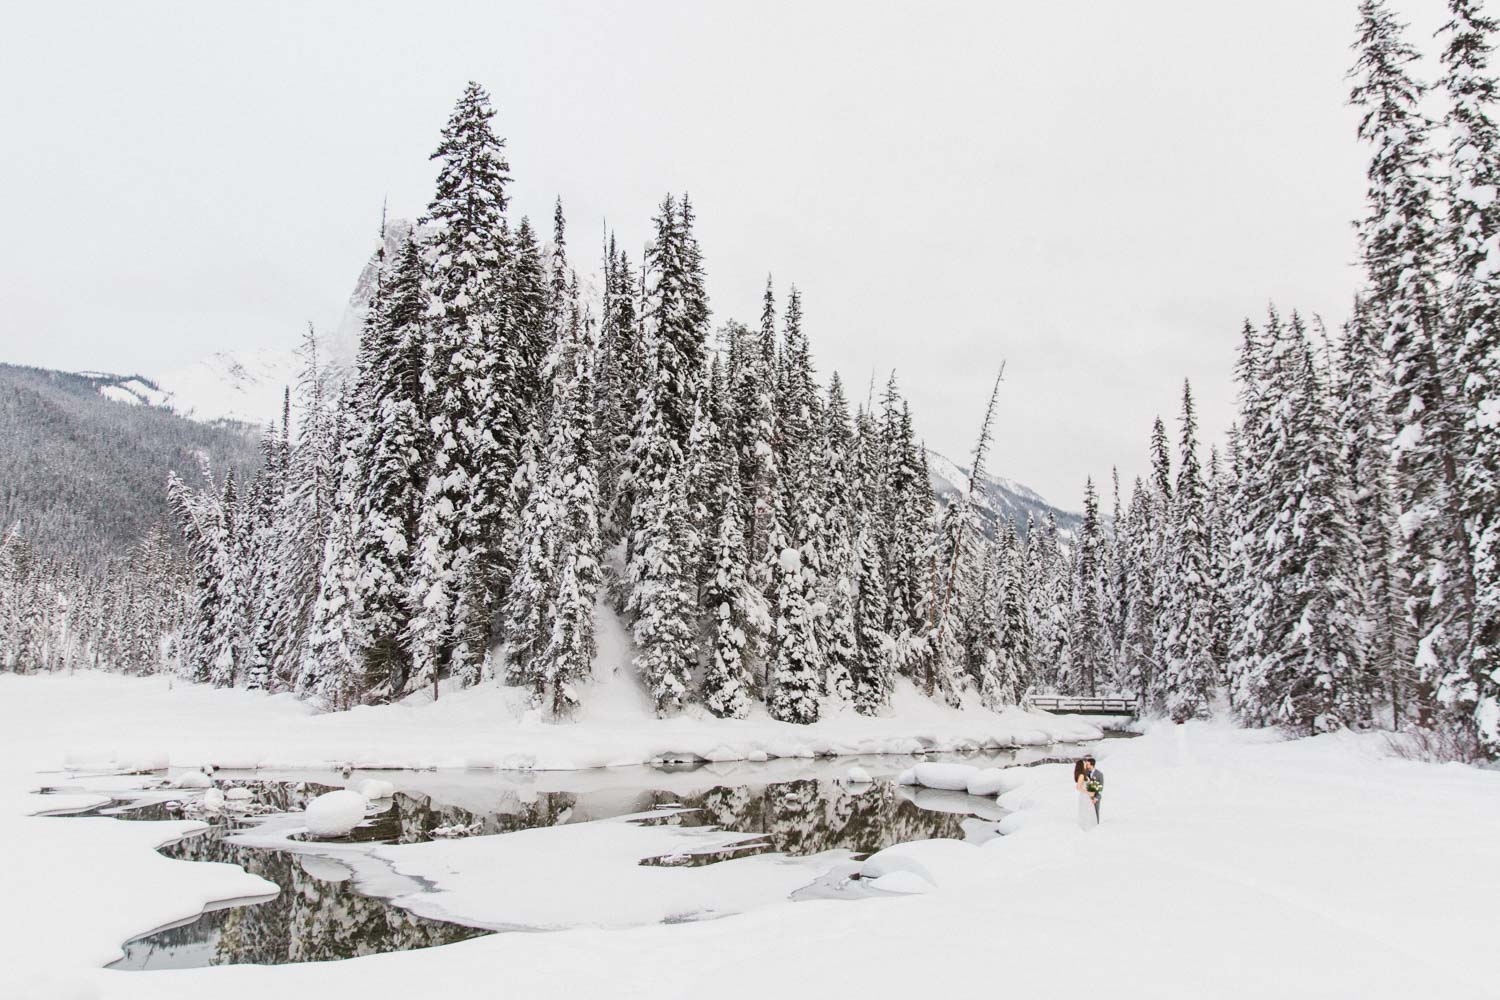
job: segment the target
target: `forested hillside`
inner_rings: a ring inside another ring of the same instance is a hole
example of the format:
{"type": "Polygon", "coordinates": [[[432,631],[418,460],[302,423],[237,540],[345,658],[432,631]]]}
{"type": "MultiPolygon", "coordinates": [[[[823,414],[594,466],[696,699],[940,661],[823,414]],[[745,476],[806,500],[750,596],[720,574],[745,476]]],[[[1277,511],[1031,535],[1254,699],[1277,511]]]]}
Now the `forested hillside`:
{"type": "Polygon", "coordinates": [[[153,527],[166,527],[168,538],[177,538],[175,527],[168,524],[165,484],[170,472],[194,474],[203,456],[219,472],[251,473],[258,463],[255,434],[242,425],[197,423],[158,406],[124,400],[150,398],[154,385],[144,378],[68,373],[0,363],[0,526],[17,526],[39,557],[91,561],[126,552],[153,527]]]}

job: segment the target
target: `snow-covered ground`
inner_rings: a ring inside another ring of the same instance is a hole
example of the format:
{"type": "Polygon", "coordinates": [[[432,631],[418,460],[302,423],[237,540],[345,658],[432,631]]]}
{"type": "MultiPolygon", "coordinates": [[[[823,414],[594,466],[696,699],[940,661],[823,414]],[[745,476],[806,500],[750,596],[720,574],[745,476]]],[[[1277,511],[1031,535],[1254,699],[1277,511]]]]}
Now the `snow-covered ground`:
{"type": "MultiPolygon", "coordinates": [[[[1096,744],[1108,781],[1103,825],[1086,835],[1075,826],[1075,797],[1065,765],[1025,768],[1023,784],[1001,796],[1008,836],[986,843],[932,842],[889,849],[865,864],[883,887],[912,894],[860,900],[773,903],[718,920],[496,935],[439,948],[319,964],[134,973],[103,970],[126,938],[189,915],[213,900],[264,893],[267,884],[232,867],[171,862],[151,849],[194,825],[27,815],[80,804],[62,796],[28,794],[70,755],[75,763],[323,765],[331,761],[421,764],[504,763],[554,767],[638,762],[667,753],[767,752],[984,739],[1005,728],[1077,725],[1044,717],[957,715],[932,705],[912,720],[835,719],[799,733],[765,720],[647,722],[622,706],[614,717],[568,727],[540,725],[494,689],[417,705],[317,716],[290,699],[99,675],[0,680],[0,996],[171,998],[354,995],[379,998],[435,995],[725,997],[912,997],[942,982],[948,994],[1149,997],[1478,997],[1499,995],[1491,956],[1500,891],[1500,773],[1394,759],[1379,735],[1339,735],[1292,741],[1212,723],[1156,728],[1140,739],[1096,744]]],[[[492,866],[518,834],[417,847],[406,864],[470,908],[506,888],[492,866]]],[[[584,824],[579,851],[633,852],[584,824]]],[[[651,881],[597,889],[652,895],[651,881]]]]}

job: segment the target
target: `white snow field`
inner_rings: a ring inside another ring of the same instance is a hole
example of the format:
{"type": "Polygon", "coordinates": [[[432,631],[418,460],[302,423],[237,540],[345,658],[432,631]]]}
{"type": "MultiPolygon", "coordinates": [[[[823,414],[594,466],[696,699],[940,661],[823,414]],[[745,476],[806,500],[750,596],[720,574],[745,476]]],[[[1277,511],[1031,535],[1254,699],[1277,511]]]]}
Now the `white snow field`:
{"type": "MultiPolygon", "coordinates": [[[[1380,735],[1342,734],[1298,741],[1210,722],[1156,727],[1139,739],[1096,744],[1108,781],[1101,826],[1086,834],[1076,827],[1076,796],[1065,764],[1019,769],[1020,785],[1000,795],[1007,835],[982,845],[934,841],[891,847],[866,862],[878,898],[773,903],[718,920],[493,935],[437,948],[317,964],[134,972],[104,970],[123,941],[225,899],[263,894],[274,888],[235,867],[170,861],[152,849],[198,825],[30,815],[80,805],[76,796],[30,794],[43,784],[68,782],[61,765],[302,765],[368,761],[461,766],[472,758],[553,767],[639,762],[670,754],[810,752],[815,745],[867,747],[879,742],[980,740],[1000,728],[1077,727],[1077,722],[928,709],[909,721],[836,718],[801,731],[759,719],[736,724],[616,719],[549,727],[507,714],[505,692],[484,688],[437,702],[318,717],[292,699],[99,674],[0,679],[0,996],[262,1000],[267,997],[488,995],[510,997],[915,997],[941,982],[949,995],[1080,997],[1500,997],[1492,956],[1500,885],[1500,772],[1411,762],[1390,756],[1380,735]]],[[[508,888],[503,863],[530,832],[403,848],[410,871],[436,879],[458,908],[481,910],[508,888]]],[[[601,895],[632,894],[632,918],[671,912],[671,892],[658,877],[594,886],[601,895]]],[[[573,851],[627,856],[639,847],[609,838],[599,823],[568,828],[573,851]]],[[[557,891],[577,897],[602,878],[602,862],[591,860],[580,877],[557,870],[557,891]]],[[[541,869],[511,883],[526,900],[545,900],[550,875],[541,869]]],[[[654,871],[685,881],[713,867],[654,871]]]]}

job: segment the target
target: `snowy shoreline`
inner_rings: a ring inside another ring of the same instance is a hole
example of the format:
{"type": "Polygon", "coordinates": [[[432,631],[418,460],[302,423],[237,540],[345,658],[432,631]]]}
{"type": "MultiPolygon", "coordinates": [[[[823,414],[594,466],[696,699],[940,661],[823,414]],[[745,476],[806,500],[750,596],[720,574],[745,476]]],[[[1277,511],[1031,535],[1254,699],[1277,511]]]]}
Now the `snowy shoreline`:
{"type": "MultiPolygon", "coordinates": [[[[172,861],[154,849],[198,825],[24,815],[71,804],[64,795],[34,796],[39,771],[89,747],[117,758],[164,751],[177,764],[219,747],[269,757],[354,757],[380,719],[398,754],[422,755],[418,729],[489,746],[498,738],[492,704],[452,704],[332,717],[311,715],[289,700],[98,675],[68,678],[0,677],[0,840],[11,855],[0,893],[0,994],[24,997],[171,998],[343,995],[406,998],[444,989],[505,987],[507,996],[760,996],[770,981],[786,996],[908,996],[931,985],[931,962],[867,961],[858,956],[995,954],[1002,966],[950,964],[962,996],[992,990],[1000,973],[1009,989],[1057,996],[1189,997],[1495,995],[1494,979],[1483,966],[1500,879],[1500,772],[1394,759],[1378,735],[1341,734],[1301,740],[1211,723],[1156,727],[1140,738],[1096,744],[1112,788],[1103,826],[1086,835],[1074,823],[1075,794],[1062,764],[1017,769],[1023,783],[1000,795],[1006,836],[981,846],[928,840],[889,849],[864,864],[902,898],[773,903],[715,921],[496,935],[433,949],[323,963],[145,972],[104,971],[126,939],[199,912],[207,903],[264,892],[267,884],[234,866],[172,861]],[[1089,933],[1091,962],[1077,964],[1077,931],[1089,933]],[[1434,857],[1454,858],[1455,875],[1433,869],[1434,857]]],[[[580,763],[653,743],[618,717],[572,749],[554,734],[537,759],[580,763]]],[[[958,740],[1002,723],[930,716],[911,720],[871,720],[871,730],[818,736],[835,744],[895,738],[895,727],[958,740]]],[[[474,857],[477,868],[446,873],[451,888],[481,901],[504,887],[482,872],[495,836],[422,854],[474,857]]],[[[549,737],[525,727],[504,738],[549,737]]]]}
{"type": "Polygon", "coordinates": [[[150,726],[82,727],[69,733],[62,717],[55,732],[69,736],[63,753],[48,765],[79,771],[138,770],[208,766],[239,770],[280,769],[430,770],[459,768],[546,771],[678,762],[706,762],[875,755],[912,755],[920,752],[1041,747],[1054,743],[1100,740],[1102,730],[1081,720],[1013,709],[998,713],[978,708],[957,710],[931,702],[908,685],[897,691],[892,717],[869,718],[849,710],[806,727],[759,717],[733,721],[686,715],[671,719],[656,719],[649,705],[628,699],[638,692],[630,678],[596,687],[595,702],[604,706],[572,725],[541,722],[519,689],[490,685],[453,692],[434,702],[356,708],[342,713],[319,713],[289,696],[212,688],[159,677],[139,678],[84,673],[73,676],[15,679],[35,685],[83,685],[98,689],[99,695],[149,700],[162,714],[150,726]],[[175,710],[162,710],[163,701],[176,702],[175,710]]]}

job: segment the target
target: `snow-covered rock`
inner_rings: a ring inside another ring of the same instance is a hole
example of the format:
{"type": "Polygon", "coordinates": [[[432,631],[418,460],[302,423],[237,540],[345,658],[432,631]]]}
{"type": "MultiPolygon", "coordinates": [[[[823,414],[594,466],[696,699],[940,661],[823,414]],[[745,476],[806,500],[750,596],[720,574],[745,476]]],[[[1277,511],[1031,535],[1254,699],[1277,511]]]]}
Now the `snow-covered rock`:
{"type": "Polygon", "coordinates": [[[957,791],[967,791],[970,779],[980,771],[976,766],[956,763],[922,763],[914,768],[914,783],[930,788],[957,791]]]}
{"type": "Polygon", "coordinates": [[[872,783],[872,779],[868,771],[864,768],[856,765],[850,768],[847,774],[847,780],[852,784],[867,784],[872,783]]]}
{"type": "Polygon", "coordinates": [[[768,753],[762,749],[753,749],[747,753],[745,759],[751,762],[762,763],[768,761],[769,757],[768,753]]]}
{"type": "Polygon", "coordinates": [[[212,779],[202,771],[194,770],[180,775],[172,781],[173,787],[184,789],[200,789],[209,788],[212,784],[212,779]]]}
{"type": "Polygon", "coordinates": [[[212,811],[223,810],[226,801],[224,792],[218,788],[210,787],[204,793],[201,803],[202,807],[206,810],[212,811]]]}
{"type": "Polygon", "coordinates": [[[367,802],[365,796],[358,792],[346,789],[323,794],[312,800],[306,807],[304,821],[309,831],[317,836],[340,836],[354,829],[365,817],[367,802]]]}
{"type": "Polygon", "coordinates": [[[224,793],[225,799],[229,801],[245,801],[251,799],[253,794],[250,789],[242,786],[237,786],[227,789],[224,793]]]}
{"type": "Polygon", "coordinates": [[[909,768],[900,772],[896,779],[897,784],[905,786],[913,786],[918,784],[915,768],[909,768]]]}

